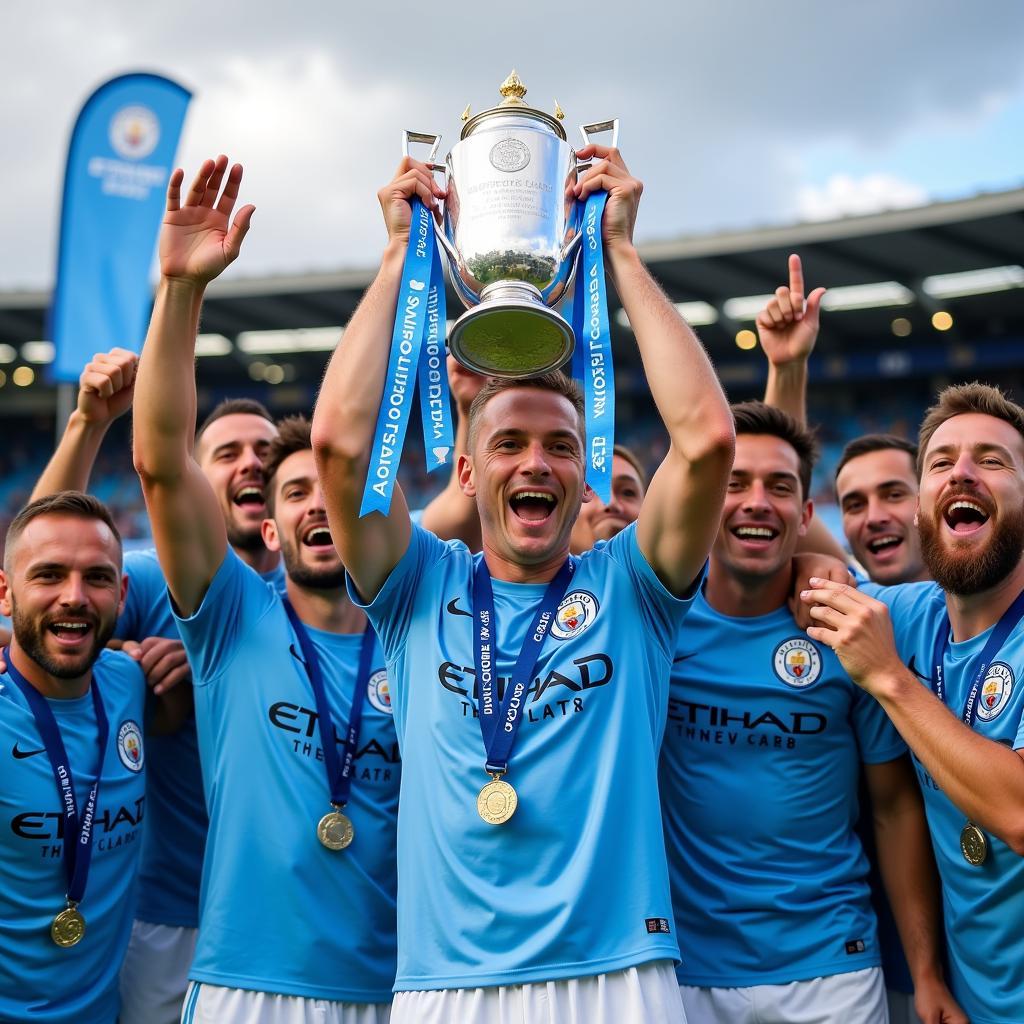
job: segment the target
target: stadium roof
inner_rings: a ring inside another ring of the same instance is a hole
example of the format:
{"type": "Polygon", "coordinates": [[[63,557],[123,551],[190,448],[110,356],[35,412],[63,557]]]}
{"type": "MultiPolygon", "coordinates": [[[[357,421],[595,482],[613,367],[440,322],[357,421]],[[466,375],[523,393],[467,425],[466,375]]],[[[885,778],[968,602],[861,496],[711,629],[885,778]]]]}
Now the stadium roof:
{"type": "MultiPolygon", "coordinates": [[[[736,334],[749,326],[764,297],[785,280],[787,254],[801,253],[808,287],[829,286],[832,309],[824,321],[818,352],[836,355],[864,349],[933,347],[939,337],[931,319],[938,310],[952,314],[953,328],[942,332],[943,345],[1011,336],[1024,339],[1024,188],[920,207],[837,220],[649,242],[640,248],[643,256],[671,297],[677,302],[704,304],[684,307],[716,360],[742,377],[744,363],[759,375],[762,367],[757,356],[737,348],[736,334]]],[[[267,357],[296,364],[300,381],[323,363],[337,332],[301,332],[311,328],[337,328],[348,320],[374,271],[366,269],[289,276],[243,277],[213,282],[205,306],[202,331],[224,337],[207,342],[211,358],[202,360],[204,373],[212,382],[239,376],[239,369],[267,357]],[[299,334],[264,336],[247,332],[295,331],[299,334]]],[[[0,342],[20,351],[22,344],[41,338],[49,293],[0,293],[0,342]]],[[[635,356],[624,319],[615,320],[616,353],[625,368],[635,356]]],[[[449,316],[457,316],[462,306],[450,292],[449,316]]]]}

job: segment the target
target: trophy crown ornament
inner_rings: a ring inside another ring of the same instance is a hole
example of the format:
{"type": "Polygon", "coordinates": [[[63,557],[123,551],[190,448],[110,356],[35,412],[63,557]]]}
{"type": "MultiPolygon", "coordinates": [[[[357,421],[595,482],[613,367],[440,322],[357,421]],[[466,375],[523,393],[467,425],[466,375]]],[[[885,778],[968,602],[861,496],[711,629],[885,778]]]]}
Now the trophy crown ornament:
{"type": "Polygon", "coordinates": [[[527,89],[514,68],[499,88],[499,92],[504,98],[500,105],[504,107],[523,106],[527,105],[522,98],[527,94],[527,89]]]}

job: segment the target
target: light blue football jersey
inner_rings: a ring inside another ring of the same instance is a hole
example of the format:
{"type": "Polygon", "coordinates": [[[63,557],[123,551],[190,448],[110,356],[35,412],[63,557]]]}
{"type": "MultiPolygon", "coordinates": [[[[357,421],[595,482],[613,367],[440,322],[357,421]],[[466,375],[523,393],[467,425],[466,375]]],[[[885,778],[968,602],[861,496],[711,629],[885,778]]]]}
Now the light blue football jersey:
{"type": "MultiPolygon", "coordinates": [[[[52,919],[65,905],[67,879],[63,856],[63,813],[49,759],[25,697],[7,673],[0,674],[0,756],[5,764],[0,796],[0,1020],[90,1024],[113,1024],[119,1009],[118,974],[131,929],[136,872],[145,815],[144,754],[142,729],[145,682],[140,668],[125,655],[104,650],[93,669],[110,725],[94,825],[90,870],[80,910],[87,922],[84,937],[75,947],[58,948],[49,936],[52,919]]],[[[69,757],[80,810],[94,781],[98,755],[96,718],[91,694],[68,700],[49,700],[69,757]]]]}
{"type": "MultiPolygon", "coordinates": [[[[229,550],[195,615],[177,621],[192,665],[203,779],[210,822],[203,870],[199,938],[190,978],[222,986],[314,998],[359,1002],[389,1002],[395,971],[395,833],[401,768],[383,659],[377,648],[367,688],[351,798],[346,813],[354,824],[355,840],[345,851],[330,851],[317,840],[317,822],[331,807],[313,691],[279,593],[229,550]]],[[[342,744],[363,637],[308,630],[321,658],[326,694],[342,744]]]]}
{"type": "MultiPolygon", "coordinates": [[[[1024,1014],[1024,860],[997,837],[988,833],[988,857],[981,866],[970,866],[962,856],[959,837],[967,817],[945,795],[920,763],[916,764],[942,884],[951,989],[973,1024],[1021,1024],[1024,1014]]],[[[981,736],[1015,749],[1024,748],[1024,624],[1018,624],[993,660],[979,694],[980,704],[975,729],[981,736]]],[[[930,686],[935,639],[946,612],[944,594],[936,584],[928,582],[864,590],[890,607],[899,655],[924,685],[930,686]]],[[[949,644],[944,662],[948,706],[959,717],[973,684],[977,661],[991,631],[968,640],[949,644]]]]}
{"type": "Polygon", "coordinates": [[[661,761],[660,784],[675,913],[683,960],[676,973],[681,984],[718,988],[781,984],[869,968],[880,964],[875,916],[870,903],[867,861],[854,827],[858,817],[858,786],[861,763],[881,763],[901,757],[907,749],[878,703],[853,684],[830,649],[809,640],[785,607],[762,617],[728,617],[711,608],[702,593],[681,630],[673,668],[669,710],[661,761]]]}
{"type": "MultiPolygon", "coordinates": [[[[477,813],[477,794],[488,780],[475,696],[472,576],[477,559],[460,541],[445,542],[414,526],[409,548],[368,609],[387,656],[405,768],[399,834],[399,966],[395,991],[505,985],[603,973],[654,960],[677,958],[657,791],[657,754],[664,726],[673,641],[689,602],[668,594],[640,552],[633,527],[581,557],[534,669],[507,777],[520,799],[513,817],[504,825],[486,824],[477,813]]],[[[546,586],[492,581],[498,632],[496,667],[499,699],[546,586]]]]}

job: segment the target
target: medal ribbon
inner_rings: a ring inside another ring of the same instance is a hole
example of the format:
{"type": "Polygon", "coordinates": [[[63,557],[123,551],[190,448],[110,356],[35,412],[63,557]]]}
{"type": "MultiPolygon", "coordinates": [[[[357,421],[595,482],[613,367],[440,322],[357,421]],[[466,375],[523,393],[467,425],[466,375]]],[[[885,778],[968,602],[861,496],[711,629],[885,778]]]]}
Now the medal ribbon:
{"type": "Polygon", "coordinates": [[[572,362],[572,376],[581,383],[584,394],[586,425],[586,482],[605,504],[611,501],[612,456],[614,443],[615,401],[614,374],[607,302],[607,283],[605,278],[601,224],[608,193],[601,191],[589,195],[584,208],[582,251],[575,284],[572,324],[576,342],[572,362]]]}
{"type": "MultiPolygon", "coordinates": [[[[1012,631],[1024,617],[1024,590],[1003,614],[993,630],[980,655],[979,667],[961,714],[963,722],[972,729],[977,718],[978,708],[977,699],[990,665],[1012,631]]],[[[944,658],[948,647],[951,627],[948,615],[943,615],[934,647],[933,660],[934,670],[932,682],[932,691],[946,705],[946,688],[944,676],[944,658]]]]}
{"type": "Polygon", "coordinates": [[[454,442],[443,340],[445,331],[446,308],[443,271],[435,239],[431,213],[416,196],[411,201],[411,229],[404,262],[385,384],[373,438],[369,467],[360,510],[360,517],[376,511],[388,515],[408,426],[418,373],[421,386],[420,398],[424,445],[430,471],[445,465],[454,442]],[[424,335],[427,339],[425,356],[423,350],[424,335]]]}
{"type": "Polygon", "coordinates": [[[319,656],[305,626],[298,617],[290,601],[285,597],[283,603],[303,653],[306,671],[314,693],[325,764],[332,804],[339,807],[347,804],[351,790],[355,754],[357,750],[367,683],[369,679],[375,636],[371,625],[367,624],[362,635],[359,664],[351,700],[351,708],[342,757],[338,755],[335,729],[327,699],[319,656]]]}
{"type": "Polygon", "coordinates": [[[481,557],[474,574],[473,603],[478,714],[486,755],[485,771],[504,775],[522,719],[523,696],[528,688],[545,639],[576,568],[569,557],[547,586],[514,667],[500,705],[497,696],[497,627],[491,578],[485,559],[481,557]]]}
{"type": "Polygon", "coordinates": [[[84,896],[91,862],[93,826],[103,765],[109,734],[109,724],[94,672],[90,687],[97,726],[98,761],[95,782],[90,790],[80,817],[71,766],[56,718],[46,699],[15,667],[8,648],[3,651],[8,673],[25,697],[31,711],[48,757],[62,804],[64,823],[63,861],[68,883],[66,898],[72,904],[79,904],[84,896]]]}

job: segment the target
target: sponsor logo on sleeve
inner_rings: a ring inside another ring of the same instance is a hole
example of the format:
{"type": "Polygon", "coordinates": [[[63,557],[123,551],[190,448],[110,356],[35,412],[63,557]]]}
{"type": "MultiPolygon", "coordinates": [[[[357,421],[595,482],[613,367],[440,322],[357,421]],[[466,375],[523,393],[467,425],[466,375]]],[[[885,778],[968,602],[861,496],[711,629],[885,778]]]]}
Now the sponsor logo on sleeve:
{"type": "Polygon", "coordinates": [[[599,610],[599,602],[593,594],[581,590],[571,592],[560,603],[551,627],[551,635],[560,640],[571,639],[583,633],[594,621],[599,610]]]}
{"type": "Polygon", "coordinates": [[[144,752],[141,728],[134,720],[129,719],[123,722],[119,729],[117,737],[117,750],[122,764],[132,772],[138,772],[142,770],[144,763],[144,752]]]}
{"type": "Polygon", "coordinates": [[[995,662],[990,665],[981,687],[978,706],[977,716],[980,721],[988,722],[993,720],[1001,714],[1009,702],[1015,680],[1013,672],[1009,666],[1001,662],[995,662]]]}
{"type": "Polygon", "coordinates": [[[820,675],[822,666],[821,655],[813,643],[806,639],[798,637],[784,641],[776,649],[773,656],[773,667],[776,674],[782,682],[795,689],[803,689],[814,683],[820,675]]]}

